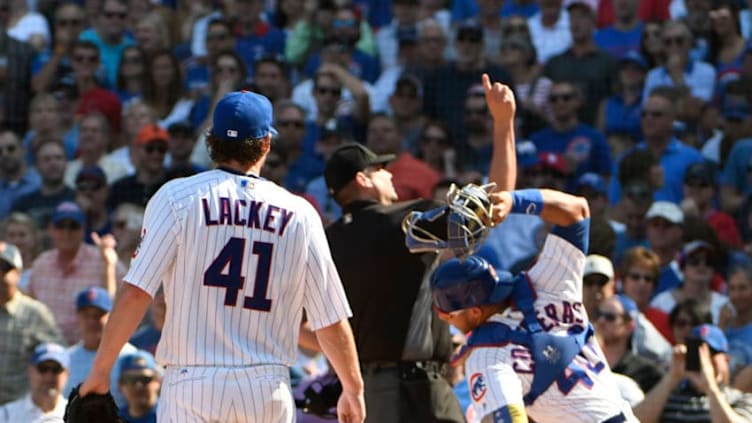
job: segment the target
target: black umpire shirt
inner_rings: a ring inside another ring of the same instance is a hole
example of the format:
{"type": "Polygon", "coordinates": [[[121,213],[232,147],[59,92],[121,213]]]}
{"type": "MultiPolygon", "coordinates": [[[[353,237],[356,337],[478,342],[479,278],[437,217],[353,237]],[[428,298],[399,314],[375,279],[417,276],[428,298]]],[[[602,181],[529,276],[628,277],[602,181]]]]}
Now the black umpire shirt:
{"type": "MultiPolygon", "coordinates": [[[[410,253],[405,244],[405,236],[401,228],[402,221],[409,212],[415,210],[422,211],[441,206],[436,202],[424,200],[415,200],[386,206],[372,201],[356,201],[343,208],[343,216],[327,228],[326,232],[331,251],[353,313],[351,321],[357,349],[361,362],[368,363],[379,361],[400,361],[403,351],[414,304],[427,267],[422,255],[410,253]]],[[[446,362],[451,354],[451,341],[447,324],[433,316],[433,311],[427,310],[432,314],[433,356],[421,359],[446,362]]]]}

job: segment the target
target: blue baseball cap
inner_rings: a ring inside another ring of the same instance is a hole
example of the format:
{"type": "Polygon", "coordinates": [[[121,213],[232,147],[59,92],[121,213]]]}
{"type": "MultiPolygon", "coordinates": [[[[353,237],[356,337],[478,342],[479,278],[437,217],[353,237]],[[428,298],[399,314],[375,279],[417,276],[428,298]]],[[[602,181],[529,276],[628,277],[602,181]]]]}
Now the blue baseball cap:
{"type": "Polygon", "coordinates": [[[75,182],[77,186],[85,181],[90,181],[99,184],[107,184],[107,180],[106,175],[100,166],[96,165],[89,165],[81,168],[76,177],[75,182]]]}
{"type": "Polygon", "coordinates": [[[691,336],[700,339],[709,345],[713,352],[714,353],[727,353],[729,349],[728,341],[722,330],[717,326],[710,324],[705,324],[694,327],[691,332],[691,336]]]}
{"type": "Polygon", "coordinates": [[[248,139],[257,139],[265,137],[270,133],[276,137],[277,131],[272,127],[273,117],[272,104],[265,96],[248,91],[236,91],[225,95],[216,106],[213,116],[213,126],[211,131],[212,135],[218,138],[230,141],[240,141],[248,139]]]}
{"type": "Polygon", "coordinates": [[[722,116],[726,119],[735,120],[742,120],[747,118],[750,114],[750,107],[745,100],[726,100],[722,106],[721,111],[722,116]]]}
{"type": "Polygon", "coordinates": [[[589,172],[584,174],[578,178],[576,185],[576,189],[579,190],[580,188],[587,187],[592,189],[600,194],[607,194],[607,189],[605,180],[599,175],[595,173],[589,172]]]}
{"type": "Polygon", "coordinates": [[[537,148],[533,142],[529,140],[522,140],[515,145],[517,160],[519,166],[524,169],[537,165],[539,161],[537,148]]]}
{"type": "Polygon", "coordinates": [[[639,309],[635,302],[629,297],[625,295],[621,294],[617,294],[616,296],[619,301],[624,309],[625,314],[631,318],[632,320],[636,320],[639,315],[639,309]]]}
{"type": "Polygon", "coordinates": [[[644,70],[648,70],[648,65],[646,61],[640,53],[634,50],[630,50],[622,56],[618,63],[621,65],[632,63],[637,65],[644,70]]]}
{"type": "Polygon", "coordinates": [[[80,310],[85,307],[92,306],[100,309],[106,312],[110,312],[112,308],[112,299],[106,290],[100,287],[89,287],[78,293],[76,300],[76,309],[80,310]]]}
{"type": "Polygon", "coordinates": [[[74,202],[67,201],[61,203],[56,207],[51,219],[51,223],[55,224],[67,219],[68,220],[72,220],[76,222],[81,225],[83,225],[85,221],[85,216],[81,208],[74,202]]]}
{"type": "Polygon", "coordinates": [[[47,343],[42,343],[36,346],[30,360],[31,364],[37,365],[45,361],[54,361],[60,364],[64,368],[69,368],[70,362],[69,355],[66,348],[58,344],[49,342],[47,343]]]}
{"type": "Polygon", "coordinates": [[[121,376],[128,371],[137,371],[150,370],[156,372],[158,371],[158,367],[154,357],[151,353],[143,350],[139,350],[134,353],[128,354],[119,359],[119,375],[121,376]]]}

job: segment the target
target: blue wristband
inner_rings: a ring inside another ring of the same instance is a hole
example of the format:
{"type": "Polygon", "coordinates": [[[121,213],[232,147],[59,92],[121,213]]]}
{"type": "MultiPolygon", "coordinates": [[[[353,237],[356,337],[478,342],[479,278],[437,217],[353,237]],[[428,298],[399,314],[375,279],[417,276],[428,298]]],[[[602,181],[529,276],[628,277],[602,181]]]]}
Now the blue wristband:
{"type": "Polygon", "coordinates": [[[539,189],[525,189],[521,190],[516,190],[511,192],[512,202],[511,213],[534,215],[540,215],[544,207],[542,194],[539,189]]]}

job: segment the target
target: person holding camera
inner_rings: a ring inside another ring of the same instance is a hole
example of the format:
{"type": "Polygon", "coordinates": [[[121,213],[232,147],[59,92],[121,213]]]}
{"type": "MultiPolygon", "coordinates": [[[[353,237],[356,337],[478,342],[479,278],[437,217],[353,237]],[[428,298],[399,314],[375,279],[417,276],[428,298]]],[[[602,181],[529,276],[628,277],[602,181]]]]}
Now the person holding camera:
{"type": "Polygon", "coordinates": [[[721,329],[714,325],[704,324],[694,328],[684,344],[675,346],[672,362],[669,371],[653,389],[645,395],[646,399],[633,408],[636,416],[642,423],[659,422],[665,423],[690,421],[697,422],[748,422],[752,420],[752,395],[729,387],[728,342],[721,329]]]}

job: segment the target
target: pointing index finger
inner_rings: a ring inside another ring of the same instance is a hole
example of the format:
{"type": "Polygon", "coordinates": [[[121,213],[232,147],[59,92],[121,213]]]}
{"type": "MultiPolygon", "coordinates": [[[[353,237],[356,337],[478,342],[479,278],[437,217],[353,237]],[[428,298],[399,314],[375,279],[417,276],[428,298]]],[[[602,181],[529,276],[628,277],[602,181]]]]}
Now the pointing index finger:
{"type": "Polygon", "coordinates": [[[482,76],[482,82],[486,93],[490,92],[492,90],[492,86],[491,84],[489,75],[486,73],[485,72],[482,76]]]}

